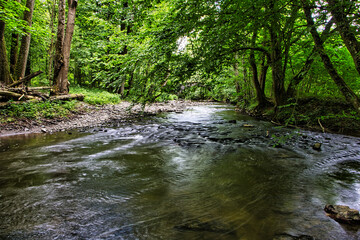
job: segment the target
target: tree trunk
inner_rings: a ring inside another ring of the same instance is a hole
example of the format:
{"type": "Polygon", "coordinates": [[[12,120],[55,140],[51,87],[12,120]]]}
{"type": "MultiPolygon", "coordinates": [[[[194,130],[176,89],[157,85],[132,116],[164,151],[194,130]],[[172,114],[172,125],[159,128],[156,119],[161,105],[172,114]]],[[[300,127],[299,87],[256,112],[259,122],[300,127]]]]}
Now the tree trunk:
{"type": "MultiPolygon", "coordinates": [[[[10,58],[10,72],[13,76],[15,74],[15,70],[16,64],[18,60],[19,40],[19,34],[12,33],[11,43],[10,58]]],[[[15,0],[20,3],[21,3],[21,0],[15,0]]]]}
{"type": "Polygon", "coordinates": [[[65,31],[65,11],[66,5],[65,0],[59,0],[58,7],[59,8],[58,23],[57,35],[55,47],[56,54],[55,52],[54,66],[53,87],[54,87],[50,94],[52,94],[56,95],[62,92],[61,90],[63,80],[62,78],[62,74],[60,74],[61,70],[63,67],[64,63],[63,46],[65,31]]]}
{"type": "MultiPolygon", "coordinates": [[[[301,70],[292,78],[290,82],[286,93],[288,98],[290,98],[294,97],[296,89],[300,83],[308,73],[314,60],[314,55],[317,49],[316,46],[312,49],[312,51],[307,58],[301,70]]],[[[326,25],[324,30],[322,33],[321,38],[324,43],[329,36],[330,36],[331,28],[333,24],[333,19],[331,19],[326,25]]]]}
{"type": "MultiPolygon", "coordinates": [[[[29,32],[26,32],[24,36],[22,37],[21,41],[21,45],[20,49],[19,58],[16,64],[14,77],[15,75],[15,80],[17,80],[20,78],[24,77],[25,73],[28,56],[30,47],[31,35],[29,32]]],[[[26,2],[26,6],[29,10],[30,11],[25,11],[24,16],[24,22],[25,20],[30,28],[32,25],[32,19],[34,8],[34,0],[27,0],[26,2]]]]}
{"type": "Polygon", "coordinates": [[[355,34],[351,29],[349,21],[345,13],[343,4],[342,3],[347,1],[331,0],[327,0],[330,10],[331,13],[334,18],[338,30],[341,36],[341,37],[345,44],[352,57],[355,64],[356,69],[360,75],[360,43],[357,39],[355,34]]]}
{"type": "Polygon", "coordinates": [[[69,86],[70,84],[68,80],[68,76],[70,59],[71,44],[74,31],[75,23],[76,9],[78,1],[76,0],[68,0],[68,16],[67,20],[66,31],[63,48],[64,58],[64,66],[61,71],[60,73],[62,76],[63,80],[61,90],[62,88],[61,94],[67,94],[69,91],[69,86]]]}
{"type": "Polygon", "coordinates": [[[22,94],[12,92],[3,90],[0,90],[0,96],[4,96],[15,100],[21,100],[21,99],[25,100],[34,99],[38,99],[38,98],[33,96],[22,94]]]}
{"type": "Polygon", "coordinates": [[[309,57],[307,59],[304,65],[300,71],[291,79],[286,93],[287,97],[290,98],[294,97],[297,87],[301,81],[302,81],[309,71],[314,60],[313,55],[313,53],[311,53],[309,57]]]}
{"type": "Polygon", "coordinates": [[[247,70],[248,70],[246,65],[245,62],[245,58],[243,54],[242,57],[241,62],[242,60],[243,74],[244,90],[245,101],[246,100],[248,100],[245,98],[250,98],[250,95],[247,90],[248,80],[248,74],[247,70]]]}
{"type": "Polygon", "coordinates": [[[266,61],[266,56],[264,53],[261,65],[260,75],[259,79],[260,87],[262,91],[263,94],[265,94],[265,89],[266,79],[267,73],[269,66],[266,61]]]}
{"type": "Polygon", "coordinates": [[[4,22],[0,20],[0,83],[6,85],[10,83],[10,73],[9,68],[6,51],[6,45],[4,36],[5,28],[5,24],[4,22]]]}
{"type": "Polygon", "coordinates": [[[33,78],[43,73],[42,71],[37,71],[37,72],[30,74],[23,78],[13,83],[9,84],[9,87],[13,87],[19,85],[23,83],[25,83],[29,81],[33,78]]]}
{"type": "Polygon", "coordinates": [[[304,12],[306,17],[306,20],[312,36],[314,40],[315,46],[318,52],[327,71],[344,96],[347,101],[352,104],[353,107],[360,113],[360,102],[358,97],[348,86],[345,82],[343,78],[340,76],[332,63],[323,46],[323,41],[318,33],[313,19],[311,13],[311,8],[306,0],[302,0],[304,12]]]}
{"type": "MultiPolygon", "coordinates": [[[[258,102],[258,107],[260,107],[260,108],[266,105],[266,99],[264,93],[261,88],[259,81],[257,64],[256,63],[255,57],[254,50],[251,50],[250,55],[249,61],[252,72],[252,79],[256,93],[256,97],[258,102]]],[[[257,29],[255,29],[252,38],[251,43],[254,47],[256,42],[257,36],[257,29]]]]}
{"type": "Polygon", "coordinates": [[[236,93],[238,93],[239,95],[240,91],[240,89],[239,78],[238,80],[239,76],[239,68],[238,64],[237,55],[235,57],[235,64],[234,62],[233,67],[235,78],[234,82],[235,84],[236,93]]]}
{"type": "Polygon", "coordinates": [[[10,55],[10,71],[13,76],[15,73],[16,64],[18,60],[19,41],[19,35],[17,34],[12,34],[11,46],[10,55]]]}
{"type": "Polygon", "coordinates": [[[75,59],[75,63],[74,76],[74,80],[80,87],[82,84],[82,74],[81,67],[82,67],[80,63],[79,63],[77,59],[75,59]]]}
{"type": "Polygon", "coordinates": [[[56,17],[56,0],[54,0],[50,9],[49,10],[51,16],[50,21],[50,25],[49,25],[52,35],[51,34],[51,39],[48,51],[47,68],[47,77],[50,85],[52,85],[53,69],[54,53],[54,48],[55,42],[54,44],[55,36],[55,29],[54,24],[56,17]]]}
{"type": "Polygon", "coordinates": [[[280,106],[285,102],[286,98],[284,83],[284,78],[285,78],[283,70],[282,55],[281,38],[280,40],[281,27],[279,22],[280,16],[279,11],[276,5],[276,0],[270,0],[269,6],[271,13],[271,17],[269,29],[270,34],[271,48],[271,53],[270,53],[272,73],[273,83],[273,90],[275,101],[275,106],[280,106]]]}
{"type": "Polygon", "coordinates": [[[59,15],[58,34],[56,48],[56,65],[55,69],[56,75],[54,74],[55,85],[54,92],[55,95],[59,95],[68,94],[70,84],[68,80],[68,76],[70,57],[71,43],[75,25],[75,18],[76,14],[77,0],[68,0],[68,14],[65,37],[64,38],[65,14],[65,0],[59,0],[59,15]]]}

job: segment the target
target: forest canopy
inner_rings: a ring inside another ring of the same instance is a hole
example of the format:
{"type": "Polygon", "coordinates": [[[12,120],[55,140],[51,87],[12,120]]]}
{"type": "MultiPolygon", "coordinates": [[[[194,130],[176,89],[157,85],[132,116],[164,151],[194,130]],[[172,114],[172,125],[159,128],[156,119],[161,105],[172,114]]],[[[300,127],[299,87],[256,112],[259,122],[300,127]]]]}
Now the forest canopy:
{"type": "Polygon", "coordinates": [[[300,97],[309,96],[340,98],[349,103],[355,111],[360,111],[360,48],[359,37],[360,31],[359,0],[331,0],[323,1],[301,0],[206,0],[175,0],[171,1],[155,0],[89,0],[85,1],[69,0],[0,0],[0,35],[1,43],[0,81],[4,85],[9,85],[40,69],[44,73],[31,81],[31,86],[50,86],[53,95],[67,94],[73,85],[94,88],[101,88],[119,94],[125,99],[143,103],[181,98],[228,101],[246,105],[255,102],[259,110],[268,106],[283,106],[300,97]]]}

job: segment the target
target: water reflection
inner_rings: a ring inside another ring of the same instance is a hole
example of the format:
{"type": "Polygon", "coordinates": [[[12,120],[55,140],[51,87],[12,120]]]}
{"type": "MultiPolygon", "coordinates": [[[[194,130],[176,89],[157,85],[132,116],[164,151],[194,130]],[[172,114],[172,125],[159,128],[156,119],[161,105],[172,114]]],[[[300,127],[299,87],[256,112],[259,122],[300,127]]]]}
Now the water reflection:
{"type": "Polygon", "coordinates": [[[110,127],[106,131],[68,134],[40,135],[1,139],[0,174],[0,238],[11,239],[252,239],[272,239],[274,235],[284,233],[294,235],[310,235],[320,239],[359,239],[360,235],[357,229],[350,229],[342,226],[325,216],[322,209],[326,203],[343,204],[360,209],[360,167],[358,159],[360,152],[359,139],[333,135],[328,135],[306,132],[294,133],[288,130],[275,128],[268,123],[255,120],[240,114],[225,106],[199,106],[181,114],[170,114],[140,123],[110,127]],[[314,142],[322,142],[324,151],[318,152],[311,147],[314,142]],[[271,147],[280,139],[285,139],[280,149],[271,147]],[[266,138],[267,131],[280,138],[266,138]],[[243,127],[244,124],[253,125],[253,128],[243,127]]]}

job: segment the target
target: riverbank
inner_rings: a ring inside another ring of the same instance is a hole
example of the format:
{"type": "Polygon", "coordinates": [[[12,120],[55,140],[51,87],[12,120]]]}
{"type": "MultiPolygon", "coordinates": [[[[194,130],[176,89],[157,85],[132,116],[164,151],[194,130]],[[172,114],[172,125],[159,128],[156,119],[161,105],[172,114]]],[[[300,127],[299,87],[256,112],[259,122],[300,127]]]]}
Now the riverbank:
{"type": "MultiPolygon", "coordinates": [[[[50,133],[75,129],[98,127],[112,121],[130,121],[146,116],[153,115],[164,112],[183,112],[186,108],[198,105],[207,104],[210,102],[204,102],[184,100],[176,100],[150,104],[146,105],[144,112],[140,104],[132,106],[130,102],[125,101],[115,104],[94,105],[84,102],[78,102],[76,105],[66,117],[42,118],[18,118],[14,121],[0,121],[0,137],[20,134],[39,133],[50,133]]],[[[288,104],[277,109],[271,108],[266,109],[260,112],[250,108],[242,108],[238,110],[243,113],[254,117],[258,119],[269,121],[276,125],[328,133],[335,133],[360,137],[360,118],[359,114],[353,111],[350,105],[340,100],[329,99],[323,100],[316,98],[302,98],[293,103],[288,104]]],[[[53,113],[59,110],[53,109],[53,113]]]]}
{"type": "Polygon", "coordinates": [[[132,106],[130,102],[123,101],[123,102],[116,104],[109,104],[98,106],[91,105],[84,102],[79,102],[75,110],[71,114],[66,117],[59,117],[50,119],[46,118],[34,119],[22,118],[12,122],[4,122],[0,123],[0,137],[22,134],[37,133],[50,133],[75,129],[95,127],[100,126],[111,121],[129,121],[132,119],[137,119],[144,116],[154,115],[164,112],[183,112],[187,107],[204,104],[209,104],[206,102],[196,102],[183,100],[185,101],[170,101],[162,103],[147,104],[143,112],[142,106],[140,104],[132,106]]]}
{"type": "Polygon", "coordinates": [[[300,98],[293,102],[287,104],[276,109],[270,107],[264,110],[260,111],[246,107],[241,109],[240,111],[262,120],[269,121],[276,125],[285,126],[292,128],[299,128],[318,132],[342,134],[360,137],[360,114],[353,109],[351,105],[339,99],[324,99],[313,97],[309,97],[305,98],[300,98]]]}

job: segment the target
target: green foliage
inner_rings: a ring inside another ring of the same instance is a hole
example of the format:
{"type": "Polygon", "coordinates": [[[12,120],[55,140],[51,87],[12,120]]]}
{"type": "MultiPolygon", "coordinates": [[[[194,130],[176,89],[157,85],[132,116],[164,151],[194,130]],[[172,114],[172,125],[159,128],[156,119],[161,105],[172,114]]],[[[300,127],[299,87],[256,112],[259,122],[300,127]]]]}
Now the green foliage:
{"type": "Polygon", "coordinates": [[[24,29],[28,28],[26,22],[22,20],[22,16],[23,12],[27,9],[24,5],[15,1],[0,0],[0,19],[5,22],[7,28],[11,31],[19,34],[23,34],[24,33],[24,29]]]}
{"type": "Polygon", "coordinates": [[[5,108],[0,110],[0,122],[11,122],[17,119],[21,118],[35,119],[35,120],[43,118],[47,118],[49,119],[61,117],[66,117],[74,111],[76,110],[77,101],[70,101],[64,102],[56,101],[52,102],[47,101],[43,102],[35,103],[30,102],[19,104],[12,104],[5,108]]]}
{"type": "Polygon", "coordinates": [[[84,101],[90,104],[95,105],[114,104],[118,103],[122,100],[120,100],[120,96],[117,94],[110,93],[104,90],[98,89],[91,89],[79,87],[72,87],[70,92],[72,93],[85,95],[85,97],[84,101]]]}

